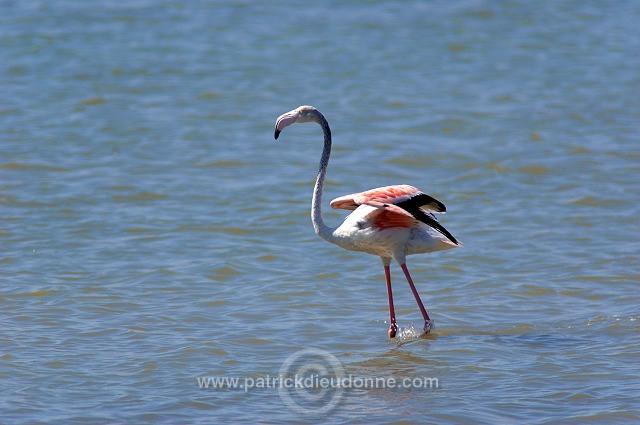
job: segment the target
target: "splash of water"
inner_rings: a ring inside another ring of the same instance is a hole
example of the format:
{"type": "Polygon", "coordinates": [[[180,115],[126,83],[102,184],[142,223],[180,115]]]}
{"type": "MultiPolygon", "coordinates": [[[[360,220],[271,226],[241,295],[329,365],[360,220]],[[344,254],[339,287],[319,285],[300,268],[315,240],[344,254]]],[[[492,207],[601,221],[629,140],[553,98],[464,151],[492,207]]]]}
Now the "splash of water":
{"type": "Polygon", "coordinates": [[[398,346],[411,342],[419,338],[423,337],[427,335],[435,335],[435,325],[433,321],[429,321],[423,326],[415,326],[414,324],[404,327],[399,326],[396,336],[396,339],[398,346]]]}

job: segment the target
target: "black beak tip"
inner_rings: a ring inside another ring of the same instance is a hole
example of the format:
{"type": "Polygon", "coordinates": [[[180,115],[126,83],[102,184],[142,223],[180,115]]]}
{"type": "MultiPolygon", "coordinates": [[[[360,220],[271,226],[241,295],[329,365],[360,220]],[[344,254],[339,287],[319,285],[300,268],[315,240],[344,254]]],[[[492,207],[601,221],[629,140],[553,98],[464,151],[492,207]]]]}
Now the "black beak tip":
{"type": "Polygon", "coordinates": [[[280,131],[276,129],[274,133],[274,138],[277,140],[279,136],[280,132],[280,131]]]}

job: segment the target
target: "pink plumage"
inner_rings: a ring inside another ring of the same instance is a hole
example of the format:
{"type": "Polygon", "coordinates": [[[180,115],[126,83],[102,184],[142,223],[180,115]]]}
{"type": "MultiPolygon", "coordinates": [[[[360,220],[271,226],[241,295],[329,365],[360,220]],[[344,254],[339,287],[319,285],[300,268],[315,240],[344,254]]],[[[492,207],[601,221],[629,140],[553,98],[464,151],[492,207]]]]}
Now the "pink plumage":
{"type": "Polygon", "coordinates": [[[442,226],[438,223],[436,217],[429,213],[442,213],[447,212],[444,204],[413,186],[407,185],[392,185],[373,189],[339,197],[331,201],[330,206],[335,209],[355,210],[362,204],[382,210],[370,215],[370,219],[374,227],[381,229],[396,227],[405,227],[418,226],[421,221],[442,234],[454,245],[458,245],[458,241],[442,226]]]}
{"type": "Polygon", "coordinates": [[[354,209],[358,206],[370,202],[377,202],[395,204],[409,199],[422,193],[419,189],[409,185],[392,185],[373,189],[358,193],[342,196],[331,201],[332,208],[350,209],[354,209]]]}

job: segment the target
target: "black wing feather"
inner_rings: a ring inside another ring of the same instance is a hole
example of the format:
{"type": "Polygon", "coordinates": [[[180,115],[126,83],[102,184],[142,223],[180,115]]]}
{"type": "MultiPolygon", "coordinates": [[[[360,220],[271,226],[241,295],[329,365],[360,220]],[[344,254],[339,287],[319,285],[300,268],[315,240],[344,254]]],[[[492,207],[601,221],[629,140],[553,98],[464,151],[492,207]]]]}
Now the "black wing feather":
{"type": "Polygon", "coordinates": [[[432,214],[424,212],[420,207],[426,207],[431,210],[438,212],[445,212],[446,208],[443,203],[428,195],[422,193],[397,204],[396,205],[408,212],[418,220],[426,224],[439,232],[446,237],[453,243],[457,245],[459,244],[455,237],[437,221],[436,217],[432,214]]]}

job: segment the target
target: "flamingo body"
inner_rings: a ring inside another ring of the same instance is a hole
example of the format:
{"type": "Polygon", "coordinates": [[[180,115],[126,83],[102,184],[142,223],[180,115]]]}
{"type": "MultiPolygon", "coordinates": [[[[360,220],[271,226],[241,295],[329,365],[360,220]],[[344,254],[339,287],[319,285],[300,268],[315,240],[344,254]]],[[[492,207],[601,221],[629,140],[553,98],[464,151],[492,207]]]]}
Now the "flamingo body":
{"type": "Polygon", "coordinates": [[[316,122],[322,127],[324,138],[324,147],[312,199],[312,222],[316,233],[326,240],[348,250],[364,252],[379,256],[383,262],[388,294],[390,320],[389,337],[395,337],[397,329],[391,286],[390,265],[392,259],[398,263],[403,271],[425,321],[425,333],[430,331],[432,323],[415,287],[406,265],[406,255],[426,253],[454,248],[462,245],[437,220],[434,213],[444,213],[446,209],[443,203],[410,185],[398,185],[382,187],[339,197],[330,202],[332,208],[352,211],[339,227],[333,228],[326,225],[322,217],[322,193],[332,145],[330,128],[325,118],[316,108],[309,106],[301,106],[280,116],[276,122],[274,136],[276,140],[284,128],[295,123],[316,122]]]}
{"type": "Polygon", "coordinates": [[[458,241],[439,224],[432,212],[445,212],[445,205],[410,185],[396,185],[378,188],[337,198],[329,204],[334,208],[354,210],[333,233],[337,244],[347,249],[364,252],[379,256],[384,259],[394,259],[402,265],[407,255],[426,253],[458,247],[458,241]]]}

